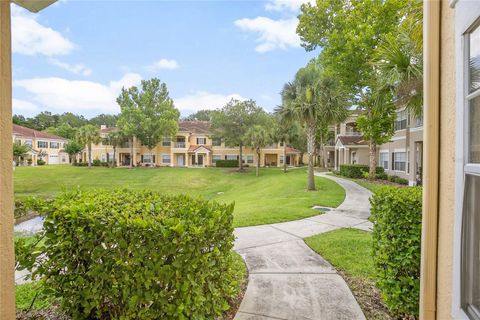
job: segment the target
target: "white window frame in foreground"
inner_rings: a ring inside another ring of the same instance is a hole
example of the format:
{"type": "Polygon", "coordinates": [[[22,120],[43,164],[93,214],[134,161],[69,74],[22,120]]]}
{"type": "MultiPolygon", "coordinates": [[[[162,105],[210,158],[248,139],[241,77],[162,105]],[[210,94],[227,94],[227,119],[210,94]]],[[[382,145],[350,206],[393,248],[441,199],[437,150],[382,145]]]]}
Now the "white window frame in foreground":
{"type": "Polygon", "coordinates": [[[395,151],[393,154],[393,170],[399,172],[406,172],[407,162],[407,152],[405,151],[395,151]],[[404,155],[404,159],[403,161],[397,160],[397,156],[400,154],[402,154],[404,155]],[[403,171],[400,167],[400,169],[397,168],[397,163],[399,164],[403,163],[404,165],[403,171]]]}
{"type": "MultiPolygon", "coordinates": [[[[480,319],[479,302],[472,303],[472,294],[480,294],[480,282],[472,274],[479,273],[478,266],[472,259],[480,259],[478,252],[478,240],[480,236],[480,230],[473,227],[479,224],[479,214],[480,202],[477,195],[471,193],[478,193],[480,189],[480,159],[472,160],[470,152],[471,112],[474,103],[480,103],[480,88],[470,89],[469,59],[470,51],[470,35],[474,32],[480,32],[480,5],[474,1],[459,0],[454,3],[455,7],[456,71],[456,126],[455,201],[453,269],[452,319],[480,319]],[[476,256],[474,250],[475,245],[476,249],[476,256]]],[[[477,113],[475,119],[479,121],[480,115],[477,113]]],[[[475,110],[480,113],[480,105],[475,110]]]]}

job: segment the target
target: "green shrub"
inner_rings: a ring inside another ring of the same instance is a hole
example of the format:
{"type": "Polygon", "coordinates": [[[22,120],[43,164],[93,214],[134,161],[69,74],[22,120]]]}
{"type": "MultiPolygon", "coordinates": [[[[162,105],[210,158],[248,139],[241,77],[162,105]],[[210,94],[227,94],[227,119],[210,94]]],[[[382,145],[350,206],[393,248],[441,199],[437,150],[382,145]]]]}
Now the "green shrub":
{"type": "MultiPolygon", "coordinates": [[[[362,178],[364,173],[365,172],[369,173],[369,166],[367,165],[353,164],[342,164],[344,165],[340,165],[340,175],[350,178],[362,178]]],[[[376,173],[379,174],[384,173],[384,168],[382,167],[377,167],[376,169],[376,173]]]]}
{"type": "Polygon", "coordinates": [[[237,160],[216,160],[215,165],[216,163],[216,167],[238,167],[239,165],[239,161],[237,160]]]}
{"type": "Polygon", "coordinates": [[[81,191],[77,190],[60,195],[54,200],[37,207],[45,217],[43,234],[45,238],[29,256],[19,259],[21,265],[33,270],[33,276],[41,277],[43,287],[48,289],[51,296],[61,299],[60,305],[65,312],[74,319],[212,319],[229,308],[228,300],[237,295],[241,279],[231,251],[234,239],[232,223],[233,204],[226,205],[194,199],[186,196],[167,196],[148,191],[81,191]]]}
{"type": "Polygon", "coordinates": [[[98,159],[94,159],[92,162],[92,166],[101,166],[101,161],[98,159]]]}
{"type": "Polygon", "coordinates": [[[373,255],[376,272],[377,285],[381,292],[386,305],[392,313],[398,316],[411,315],[418,316],[419,309],[420,249],[421,242],[422,198],[422,189],[417,187],[407,188],[399,188],[385,187],[377,191],[371,198],[371,219],[373,223],[373,255]]]}
{"type": "Polygon", "coordinates": [[[382,173],[377,173],[376,178],[382,180],[388,180],[388,175],[384,172],[382,173]]]}
{"type": "Polygon", "coordinates": [[[404,185],[408,185],[409,183],[408,179],[405,179],[394,175],[392,176],[388,176],[388,181],[404,185]]]}
{"type": "Polygon", "coordinates": [[[44,165],[47,163],[42,159],[38,159],[37,161],[37,165],[41,165],[39,166],[44,165]]]}

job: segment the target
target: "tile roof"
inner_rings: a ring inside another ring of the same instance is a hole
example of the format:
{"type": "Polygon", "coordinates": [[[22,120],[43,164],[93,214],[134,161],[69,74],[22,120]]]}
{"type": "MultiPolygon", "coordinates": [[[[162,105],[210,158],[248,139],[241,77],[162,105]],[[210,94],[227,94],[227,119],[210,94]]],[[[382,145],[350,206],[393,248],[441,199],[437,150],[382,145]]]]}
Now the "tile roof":
{"type": "Polygon", "coordinates": [[[340,136],[336,139],[339,140],[344,145],[367,145],[368,143],[368,142],[364,140],[363,136],[340,136]]]}
{"type": "Polygon", "coordinates": [[[118,131],[118,128],[116,127],[109,127],[105,128],[101,128],[100,131],[102,133],[106,133],[118,131]]]}
{"type": "Polygon", "coordinates": [[[299,153],[297,154],[301,153],[300,151],[292,147],[287,146],[286,151],[287,154],[295,154],[299,153]]]}
{"type": "Polygon", "coordinates": [[[67,141],[67,139],[48,133],[21,126],[16,124],[13,124],[13,134],[17,136],[29,137],[30,138],[36,138],[53,139],[58,140],[67,141]]]}
{"type": "Polygon", "coordinates": [[[179,131],[197,133],[202,133],[206,134],[210,132],[210,128],[211,124],[209,121],[180,121],[179,124],[179,131]]]}

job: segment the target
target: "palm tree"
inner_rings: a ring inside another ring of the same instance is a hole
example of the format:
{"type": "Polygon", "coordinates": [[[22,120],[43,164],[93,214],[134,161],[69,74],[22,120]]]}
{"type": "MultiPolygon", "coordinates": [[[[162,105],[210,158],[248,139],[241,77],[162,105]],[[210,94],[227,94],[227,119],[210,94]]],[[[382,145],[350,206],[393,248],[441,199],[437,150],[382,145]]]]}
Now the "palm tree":
{"type": "Polygon", "coordinates": [[[287,152],[287,145],[299,137],[300,131],[299,125],[294,121],[288,121],[288,119],[284,119],[278,116],[277,116],[275,128],[273,134],[275,142],[276,141],[283,143],[284,153],[283,173],[287,173],[287,164],[286,160],[287,152]]]}
{"type": "Polygon", "coordinates": [[[321,67],[317,62],[313,62],[298,71],[293,82],[286,84],[281,92],[282,98],[282,106],[275,111],[283,118],[291,121],[295,120],[301,123],[305,128],[307,139],[307,151],[309,160],[308,167],[308,177],[307,190],[311,191],[315,190],[314,172],[314,162],[317,126],[327,126],[331,123],[341,121],[347,116],[346,101],[339,88],[338,84],[331,78],[324,75],[321,67]]]}
{"type": "Polygon", "coordinates": [[[272,135],[267,126],[255,125],[247,130],[245,137],[246,146],[247,145],[255,149],[257,156],[256,176],[258,177],[259,173],[261,148],[265,147],[272,142],[272,135]]]}
{"type": "Polygon", "coordinates": [[[88,167],[91,168],[92,160],[92,155],[91,151],[92,147],[92,144],[97,144],[99,143],[101,139],[99,131],[95,126],[91,125],[86,125],[78,129],[76,136],[77,140],[83,145],[87,145],[88,155],[88,167]]]}
{"type": "Polygon", "coordinates": [[[112,167],[116,167],[116,151],[117,147],[121,144],[124,139],[123,135],[120,131],[116,130],[108,133],[106,137],[103,140],[105,145],[111,145],[113,149],[113,151],[112,167]]]}
{"type": "Polygon", "coordinates": [[[27,145],[18,143],[14,143],[13,146],[13,156],[15,160],[15,165],[18,166],[22,157],[25,157],[30,149],[27,145]]]}
{"type": "Polygon", "coordinates": [[[422,114],[423,100],[423,49],[422,28],[423,12],[422,3],[419,1],[411,4],[408,8],[405,19],[396,33],[385,36],[382,43],[376,50],[373,61],[374,68],[378,71],[378,82],[383,85],[380,90],[387,88],[391,90],[394,96],[397,105],[404,106],[415,115],[419,116],[422,114]]]}

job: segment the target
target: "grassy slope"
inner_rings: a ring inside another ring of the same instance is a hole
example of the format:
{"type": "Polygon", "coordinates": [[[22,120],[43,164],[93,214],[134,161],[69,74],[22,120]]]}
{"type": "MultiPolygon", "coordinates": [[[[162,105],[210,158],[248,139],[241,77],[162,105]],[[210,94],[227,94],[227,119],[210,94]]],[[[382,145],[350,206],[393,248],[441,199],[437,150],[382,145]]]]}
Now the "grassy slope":
{"type": "Polygon", "coordinates": [[[19,167],[15,172],[15,197],[38,196],[51,197],[62,190],[74,188],[103,188],[107,189],[118,188],[147,189],[174,194],[183,193],[221,202],[228,203],[235,201],[235,216],[234,223],[235,227],[242,226],[264,224],[299,219],[319,213],[310,208],[314,205],[336,207],[342,202],[345,196],[344,190],[334,182],[327,179],[316,177],[317,192],[305,192],[306,172],[302,169],[291,170],[285,175],[279,168],[261,169],[259,177],[255,177],[254,169],[250,168],[246,173],[239,173],[231,169],[209,168],[205,169],[165,168],[156,169],[148,168],[137,168],[133,169],[119,168],[113,169],[97,167],[90,169],[84,167],[62,166],[45,166],[43,167],[19,167]]]}

